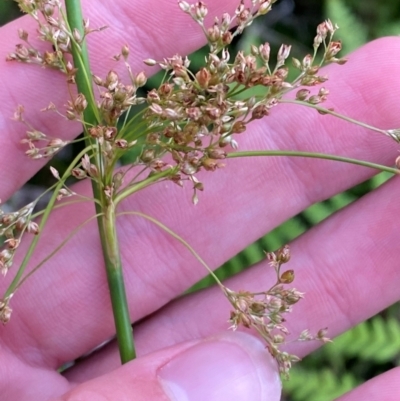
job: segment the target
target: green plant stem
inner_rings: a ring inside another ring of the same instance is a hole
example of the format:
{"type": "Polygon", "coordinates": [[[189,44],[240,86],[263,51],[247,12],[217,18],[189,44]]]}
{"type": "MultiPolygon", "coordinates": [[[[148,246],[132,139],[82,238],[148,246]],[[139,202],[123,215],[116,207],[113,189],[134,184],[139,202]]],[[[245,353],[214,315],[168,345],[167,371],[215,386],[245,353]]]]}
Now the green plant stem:
{"type": "Polygon", "coordinates": [[[394,174],[400,174],[400,170],[390,167],[370,162],[345,157],[341,156],[332,155],[321,153],[294,151],[265,150],[267,151],[251,151],[233,152],[228,154],[226,158],[252,157],[259,156],[282,156],[299,157],[314,158],[337,161],[358,165],[375,169],[388,172],[394,174]]]}
{"type": "Polygon", "coordinates": [[[55,187],[52,195],[43,214],[42,218],[39,224],[39,234],[35,236],[30,245],[22,261],[14,278],[5,293],[4,298],[6,298],[13,294],[19,283],[26,269],[28,263],[35,249],[52,210],[57,198],[58,193],[60,189],[64,186],[66,180],[70,175],[72,170],[75,166],[88,150],[88,148],[84,148],[75,158],[65,172],[55,187]]]}
{"type": "Polygon", "coordinates": [[[116,228],[116,218],[114,205],[110,204],[106,209],[105,215],[101,216],[102,223],[100,233],[102,237],[103,253],[106,265],[106,270],[116,330],[117,340],[122,364],[128,362],[136,357],[133,339],[132,329],[123,276],[121,259],[116,228]]]}
{"type": "Polygon", "coordinates": [[[163,178],[174,175],[177,170],[174,168],[170,168],[163,171],[151,175],[147,178],[135,184],[130,185],[125,188],[114,198],[114,202],[115,206],[119,204],[122,200],[136,192],[147,187],[148,186],[156,182],[157,182],[163,178]]]}
{"type": "Polygon", "coordinates": [[[287,103],[300,105],[317,110],[320,114],[328,114],[343,120],[362,127],[385,135],[399,142],[399,139],[395,136],[391,134],[386,130],[381,129],[341,114],[329,109],[322,107],[318,105],[309,103],[309,102],[297,100],[298,99],[292,99],[282,98],[278,100],[281,103],[287,103]]]}
{"type": "Polygon", "coordinates": [[[93,215],[95,216],[92,216],[77,227],[69,234],[67,238],[66,238],[49,254],[40,262],[28,273],[20,280],[15,290],[17,290],[22,286],[24,282],[28,279],[47,262],[60,250],[66,245],[68,241],[88,223],[94,219],[97,218],[97,215],[93,215]]]}
{"type": "MultiPolygon", "coordinates": [[[[110,172],[105,172],[101,152],[97,152],[93,160],[97,167],[100,175],[103,179],[103,183],[92,182],[94,198],[100,200],[101,205],[95,204],[99,231],[105,264],[113,312],[121,362],[126,363],[136,357],[132,333],[131,323],[126,294],[119,249],[114,206],[105,196],[103,189],[110,182],[110,172]]],[[[77,70],[75,79],[78,91],[84,95],[88,103],[87,107],[84,112],[84,122],[89,126],[94,126],[101,123],[97,110],[91,78],[91,72],[85,39],[79,44],[71,40],[74,65],[77,70]]],[[[84,39],[83,19],[80,0],[65,0],[67,18],[71,31],[78,30],[84,39]]],[[[86,127],[84,126],[86,142],[91,144],[92,140],[86,133],[86,127]]]]}
{"type": "Polygon", "coordinates": [[[221,288],[225,288],[222,283],[215,274],[212,270],[207,264],[194,249],[191,245],[175,232],[171,229],[166,226],[158,220],[146,214],[141,212],[131,211],[123,212],[118,213],[118,216],[127,215],[132,215],[141,217],[148,220],[159,227],[178,241],[188,249],[192,254],[206,269],[214,279],[221,288]]]}

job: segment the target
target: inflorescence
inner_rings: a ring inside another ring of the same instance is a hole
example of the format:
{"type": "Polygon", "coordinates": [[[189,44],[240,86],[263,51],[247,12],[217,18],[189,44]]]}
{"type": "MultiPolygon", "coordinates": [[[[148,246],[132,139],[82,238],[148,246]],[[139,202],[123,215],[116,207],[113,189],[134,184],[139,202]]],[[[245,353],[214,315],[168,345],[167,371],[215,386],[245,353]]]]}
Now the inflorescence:
{"type": "MultiPolygon", "coordinates": [[[[320,74],[320,66],[329,63],[345,64],[346,59],[337,57],[342,43],[332,39],[337,27],[328,20],[319,25],[313,44],[313,53],[300,60],[292,57],[291,65],[297,72],[295,79],[289,79],[289,59],[291,46],[282,44],[275,59],[271,60],[269,43],[251,47],[249,54],[240,51],[232,58],[226,46],[259,16],[268,13],[276,0],[252,0],[249,8],[242,0],[233,15],[224,14],[209,26],[205,21],[208,11],[203,1],[190,5],[184,1],[178,1],[179,7],[200,25],[209,46],[209,53],[202,68],[195,72],[191,71],[189,58],[177,55],[159,60],[147,59],[143,63],[165,71],[165,77],[159,87],[151,90],[144,96],[137,91],[147,83],[145,72],[133,73],[129,64],[129,48],[125,45],[115,59],[125,63],[130,79],[126,84],[113,69],[103,78],[93,74],[93,99],[86,99],[83,94],[72,95],[63,113],[51,103],[44,111],[55,111],[68,120],[81,122],[92,146],[88,152],[70,172],[77,179],[89,178],[98,182],[108,202],[114,202],[156,181],[169,180],[181,186],[188,181],[193,187],[193,203],[198,202],[198,191],[202,191],[204,186],[197,176],[200,171],[215,171],[223,166],[228,153],[238,148],[238,137],[244,133],[251,122],[270,116],[287,93],[294,91],[296,100],[314,105],[324,102],[330,91],[321,85],[329,78],[320,74]],[[114,171],[117,161],[133,147],[140,149],[138,157],[127,170],[114,171]],[[85,111],[92,106],[95,122],[85,121],[85,111]],[[139,104],[143,108],[130,119],[125,117],[139,104]],[[262,95],[251,95],[251,89],[257,86],[264,88],[262,95]],[[134,168],[139,172],[133,178],[126,180],[128,171],[134,168]],[[101,158],[101,169],[92,161],[101,158]]],[[[277,281],[268,291],[257,293],[243,291],[235,292],[223,287],[223,291],[234,308],[230,318],[233,330],[240,325],[254,329],[265,339],[269,352],[277,359],[281,373],[287,375],[289,368],[299,358],[279,350],[288,332],[284,324],[284,316],[304,296],[299,290],[284,288],[295,278],[292,270],[280,272],[281,265],[289,260],[288,246],[267,256],[277,275],[277,281]]],[[[18,0],[21,10],[31,15],[38,23],[39,38],[52,46],[43,53],[30,44],[27,31],[19,30],[19,37],[23,41],[7,59],[59,70],[65,75],[68,86],[75,85],[77,70],[72,62],[72,47],[80,48],[88,34],[105,28],[90,29],[88,19],[83,22],[84,33],[70,31],[60,0],[18,0]]],[[[19,212],[0,214],[0,229],[6,239],[0,255],[0,271],[5,275],[11,267],[14,253],[24,232],[38,233],[38,225],[31,220],[33,206],[27,206],[19,212]]],[[[27,155],[34,159],[51,157],[65,146],[73,142],[51,137],[29,125],[23,118],[23,107],[19,106],[13,118],[29,126],[26,137],[22,142],[28,145],[27,155]]],[[[9,320],[11,311],[9,303],[12,294],[0,301],[0,319],[4,324],[9,320]]],[[[315,339],[326,342],[325,330],[321,330],[315,337],[305,331],[299,336],[300,341],[315,339]]],[[[75,194],[65,186],[59,193],[59,199],[75,194]]],[[[53,175],[60,180],[58,172],[52,169],[53,175]]]]}

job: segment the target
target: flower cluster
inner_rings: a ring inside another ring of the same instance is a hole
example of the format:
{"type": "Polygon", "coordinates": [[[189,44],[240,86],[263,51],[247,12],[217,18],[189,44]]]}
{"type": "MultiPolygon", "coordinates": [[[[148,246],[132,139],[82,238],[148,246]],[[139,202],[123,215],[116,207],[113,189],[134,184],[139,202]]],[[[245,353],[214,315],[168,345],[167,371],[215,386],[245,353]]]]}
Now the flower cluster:
{"type": "MultiPolygon", "coordinates": [[[[287,377],[292,364],[301,359],[295,355],[290,354],[280,349],[286,342],[286,336],[290,334],[284,323],[286,320],[284,315],[292,311],[292,306],[302,299],[304,294],[293,288],[286,288],[286,284],[291,284],[294,280],[294,274],[293,270],[287,270],[281,273],[281,266],[289,261],[290,257],[289,247],[287,245],[275,252],[267,253],[267,258],[274,269],[277,277],[277,281],[269,290],[255,293],[244,291],[235,292],[223,286],[224,292],[234,309],[231,313],[230,319],[231,327],[235,330],[240,326],[255,329],[266,342],[267,348],[273,357],[277,360],[281,374],[287,377]]],[[[330,341],[326,336],[327,329],[322,329],[315,335],[311,335],[308,330],[304,330],[297,339],[297,341],[306,341],[317,340],[325,343],[330,341]]]]}
{"type": "MultiPolygon", "coordinates": [[[[238,149],[237,136],[243,133],[251,122],[269,116],[288,91],[297,90],[296,99],[313,105],[325,101],[329,91],[321,87],[316,95],[305,88],[324,83],[328,77],[317,74],[321,65],[328,62],[342,63],[346,60],[336,58],[341,43],[331,39],[337,28],[328,20],[318,26],[314,44],[314,54],[305,56],[303,60],[292,59],[293,66],[299,71],[297,78],[290,81],[288,63],[291,47],[282,44],[275,61],[270,60],[270,47],[268,43],[252,47],[249,55],[239,51],[233,60],[226,46],[259,16],[269,12],[275,0],[251,0],[251,7],[246,7],[244,1],[240,2],[233,15],[225,14],[215,19],[211,28],[204,25],[208,10],[202,1],[192,5],[182,1],[177,2],[181,9],[195,20],[203,30],[210,50],[203,67],[197,72],[191,72],[189,58],[177,55],[158,61],[150,59],[144,61],[147,65],[156,66],[166,71],[165,78],[159,88],[150,90],[145,97],[137,96],[137,90],[145,85],[147,78],[143,72],[133,74],[128,62],[129,48],[125,45],[115,60],[123,59],[130,75],[130,83],[124,84],[116,72],[111,70],[103,79],[93,73],[93,83],[99,88],[95,111],[97,125],[87,124],[83,117],[89,101],[81,94],[68,101],[65,118],[82,122],[88,137],[94,139],[98,152],[104,157],[104,176],[111,177],[113,169],[119,158],[136,144],[141,147],[140,155],[132,165],[140,167],[149,174],[161,174],[163,179],[168,179],[180,185],[185,181],[192,183],[194,204],[198,201],[197,192],[204,187],[196,175],[200,170],[215,171],[225,165],[224,160],[230,151],[238,149]],[[118,124],[123,115],[139,104],[146,105],[144,110],[122,124],[118,124]],[[324,51],[320,62],[315,62],[318,49],[322,44],[324,51]],[[263,95],[253,95],[250,88],[263,87],[263,95]]],[[[72,44],[78,45],[83,41],[78,32],[70,32],[63,18],[55,18],[56,14],[62,15],[59,2],[55,0],[20,0],[20,8],[31,14],[40,24],[39,34],[42,39],[51,43],[55,50],[52,57],[46,53],[42,54],[29,45],[26,32],[19,35],[29,46],[19,45],[8,59],[26,62],[36,62],[43,66],[57,68],[66,74],[68,83],[74,85],[76,70],[68,59],[72,44]]],[[[49,137],[39,131],[30,128],[23,142],[29,145],[28,155],[33,158],[52,156],[69,142],[49,137]],[[40,141],[47,141],[46,146],[39,148],[35,145],[40,141]]],[[[92,176],[78,167],[72,171],[76,179],[92,176]]],[[[147,175],[139,174],[135,182],[130,181],[128,186],[135,187],[147,175]]],[[[117,195],[113,182],[109,180],[103,187],[117,195]]],[[[84,35],[92,32],[85,21],[84,35]]],[[[51,104],[46,110],[56,110],[51,104]]],[[[18,119],[26,123],[17,111],[18,119]]],[[[129,189],[120,185],[120,191],[129,189]]]]}
{"type": "Polygon", "coordinates": [[[65,18],[61,0],[16,0],[22,12],[28,14],[35,19],[38,25],[38,36],[42,41],[51,43],[52,49],[44,52],[40,51],[30,43],[28,33],[21,28],[18,32],[19,37],[25,44],[17,44],[14,52],[9,54],[7,58],[8,61],[17,61],[30,64],[36,64],[42,67],[57,69],[62,71],[70,77],[71,83],[73,82],[72,76],[76,72],[66,57],[66,55],[71,54],[71,47],[72,43],[81,44],[87,34],[106,28],[90,29],[88,20],[84,21],[84,35],[82,35],[75,29],[72,33],[68,28],[65,18]]]}
{"type": "Polygon", "coordinates": [[[329,20],[318,26],[317,35],[314,41],[314,56],[308,55],[301,61],[293,59],[293,64],[301,73],[292,81],[288,81],[288,68],[286,64],[291,48],[287,45],[282,45],[278,53],[276,62],[271,67],[270,56],[270,47],[268,43],[263,44],[258,47],[252,46],[250,54],[238,53],[233,60],[225,47],[233,37],[251,23],[255,17],[269,11],[273,1],[252,1],[254,9],[246,8],[242,1],[236,10],[234,18],[225,13],[221,19],[216,18],[212,28],[206,28],[204,21],[208,11],[203,1],[190,6],[184,1],[179,2],[181,8],[187,13],[202,27],[210,48],[210,52],[203,67],[196,73],[191,72],[189,59],[178,55],[158,61],[150,59],[144,61],[149,65],[157,65],[168,73],[167,77],[159,88],[148,92],[146,100],[148,108],[143,118],[151,122],[148,126],[149,132],[146,139],[146,154],[151,154],[156,162],[165,154],[171,154],[176,165],[175,174],[170,178],[181,185],[183,179],[191,180],[195,192],[193,199],[197,201],[196,190],[203,187],[195,175],[201,170],[213,171],[225,165],[220,161],[226,158],[229,148],[237,149],[236,136],[246,131],[247,125],[253,121],[270,115],[271,111],[287,92],[298,88],[297,98],[313,104],[325,101],[329,91],[321,87],[317,95],[311,95],[308,89],[298,89],[302,86],[315,86],[326,81],[328,77],[318,75],[319,67],[326,62],[345,63],[344,59],[334,58],[340,48],[340,42],[333,42],[332,37],[336,29],[329,20]],[[264,87],[263,96],[243,96],[247,90],[256,86],[264,87]],[[316,54],[321,43],[325,50],[321,61],[315,65],[316,54]],[[232,33],[229,29],[232,20],[239,26],[232,33]]]}
{"type": "MultiPolygon", "coordinates": [[[[345,63],[344,59],[336,58],[341,43],[331,40],[336,29],[329,20],[319,24],[314,42],[314,54],[305,56],[303,60],[291,59],[298,76],[290,81],[288,62],[291,47],[285,44],[279,49],[276,60],[271,60],[269,43],[251,47],[249,55],[240,51],[232,58],[226,46],[258,17],[270,11],[274,0],[252,0],[249,8],[242,0],[232,15],[225,13],[210,26],[204,23],[209,10],[202,1],[190,5],[183,1],[178,1],[180,8],[197,22],[203,31],[209,46],[209,53],[202,68],[195,72],[190,69],[190,60],[177,54],[159,61],[148,59],[143,62],[149,66],[156,66],[165,71],[165,78],[159,87],[151,90],[144,96],[138,96],[138,89],[146,84],[147,78],[144,72],[133,73],[129,64],[129,48],[125,45],[115,59],[124,61],[131,81],[125,84],[113,69],[103,78],[92,73],[94,87],[91,93],[72,95],[67,102],[65,112],[61,113],[52,102],[44,111],[56,112],[68,120],[82,122],[90,151],[70,169],[71,175],[78,180],[88,178],[98,183],[108,203],[116,203],[124,197],[155,182],[167,179],[181,186],[185,180],[192,184],[194,204],[198,201],[198,192],[204,189],[198,178],[200,170],[213,172],[224,166],[227,155],[238,147],[237,137],[244,133],[251,122],[269,116],[289,91],[296,90],[296,100],[314,105],[326,100],[329,91],[322,87],[313,95],[308,88],[324,83],[328,77],[319,75],[319,67],[327,62],[345,63]],[[137,158],[128,169],[115,172],[114,169],[122,155],[134,147],[139,149],[137,158]],[[138,167],[136,176],[124,184],[126,172],[133,167],[138,167]],[[257,86],[263,88],[263,95],[254,95],[250,90],[257,86]],[[143,108],[132,118],[126,118],[137,105],[143,108]],[[324,49],[321,60],[315,63],[317,52],[321,45],[324,49]],[[90,122],[85,120],[88,107],[95,118],[90,122]],[[102,161],[96,165],[95,159],[102,161]]],[[[25,31],[19,31],[19,37],[25,43],[17,45],[15,52],[8,55],[8,60],[38,64],[43,67],[56,68],[66,75],[67,85],[76,85],[77,68],[70,62],[73,48],[80,49],[86,35],[93,32],[85,20],[82,33],[70,30],[59,0],[18,0],[21,10],[29,14],[37,21],[39,38],[51,44],[51,50],[42,52],[32,46],[25,31]]],[[[34,232],[38,226],[29,219],[32,212],[29,205],[26,210],[2,216],[3,230],[7,238],[0,255],[0,268],[3,274],[7,272],[20,239],[15,233],[34,232]]],[[[13,118],[26,125],[28,129],[22,142],[28,145],[27,155],[34,159],[51,157],[65,146],[73,142],[51,137],[30,125],[23,117],[23,107],[19,106],[13,118]]],[[[58,194],[58,199],[75,194],[64,184],[58,194]]],[[[239,294],[236,302],[249,302],[249,294],[239,294]]],[[[245,324],[244,315],[240,314],[232,319],[245,324]]],[[[59,173],[52,168],[53,176],[60,181],[59,173]]],[[[281,296],[281,302],[289,305],[289,300],[281,296]]],[[[279,298],[270,292],[267,297],[274,297],[275,301],[279,298]]],[[[297,293],[287,293],[291,300],[297,293]]]]}
{"type": "Polygon", "coordinates": [[[64,70],[63,54],[71,52],[71,38],[67,28],[63,19],[58,17],[61,11],[61,2],[58,0],[48,0],[44,1],[38,0],[19,0],[18,4],[22,12],[29,14],[36,20],[39,26],[38,29],[39,38],[44,41],[51,42],[53,46],[52,50],[42,52],[38,50],[30,44],[28,34],[25,30],[20,29],[18,33],[20,38],[25,43],[17,45],[15,51],[8,56],[8,60],[14,60],[26,63],[37,64],[43,67],[49,67],[64,70]]]}
{"type": "MultiPolygon", "coordinates": [[[[24,118],[24,107],[20,105],[15,112],[13,118],[16,121],[23,123],[28,129],[26,132],[26,138],[22,139],[21,143],[28,145],[29,149],[24,153],[29,157],[33,159],[37,159],[46,158],[54,156],[57,152],[70,143],[69,141],[66,141],[59,138],[53,138],[31,126],[24,118]],[[45,146],[37,146],[38,143],[42,143],[45,142],[45,146]]],[[[47,109],[50,110],[55,110],[55,106],[51,104],[47,109]]]]}
{"type": "Polygon", "coordinates": [[[21,241],[22,236],[25,232],[36,235],[39,233],[39,228],[36,222],[32,221],[32,215],[35,205],[34,201],[15,212],[4,213],[0,208],[0,236],[5,238],[0,254],[0,272],[4,277],[12,265],[14,256],[21,241]]]}

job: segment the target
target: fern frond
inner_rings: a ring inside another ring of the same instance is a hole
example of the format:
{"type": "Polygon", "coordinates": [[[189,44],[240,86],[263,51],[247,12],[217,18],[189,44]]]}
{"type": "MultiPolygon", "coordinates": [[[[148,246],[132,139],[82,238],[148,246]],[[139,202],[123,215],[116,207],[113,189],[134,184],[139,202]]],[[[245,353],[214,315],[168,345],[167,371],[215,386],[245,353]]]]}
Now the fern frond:
{"type": "Polygon", "coordinates": [[[289,380],[283,383],[283,391],[285,395],[290,396],[290,399],[294,401],[329,401],[340,396],[354,388],[359,384],[353,375],[349,373],[339,376],[329,369],[317,370],[308,370],[304,369],[299,366],[295,366],[291,372],[289,380]]]}
{"type": "Polygon", "coordinates": [[[356,49],[367,42],[368,37],[367,28],[350,10],[344,1],[340,0],[325,0],[325,13],[326,17],[331,19],[333,22],[338,24],[340,28],[340,36],[342,43],[343,54],[346,54],[356,49]]]}
{"type": "Polygon", "coordinates": [[[331,356],[337,358],[339,354],[342,358],[347,357],[357,357],[364,360],[373,361],[378,363],[389,362],[396,358],[400,353],[400,322],[395,318],[383,319],[379,314],[370,320],[360,324],[351,330],[336,338],[333,343],[326,346],[323,351],[328,357],[331,356]]]}

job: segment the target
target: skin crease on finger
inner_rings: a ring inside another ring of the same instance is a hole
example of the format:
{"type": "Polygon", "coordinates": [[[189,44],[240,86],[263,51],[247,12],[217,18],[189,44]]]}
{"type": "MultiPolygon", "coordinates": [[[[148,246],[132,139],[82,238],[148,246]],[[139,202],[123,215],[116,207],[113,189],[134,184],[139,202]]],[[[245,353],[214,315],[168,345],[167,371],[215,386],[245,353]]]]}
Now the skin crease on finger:
{"type": "MultiPolygon", "coordinates": [[[[5,336],[5,341],[9,347],[13,343],[17,346],[26,345],[19,349],[26,351],[30,348],[32,352],[26,352],[24,357],[33,358],[29,361],[35,364],[53,366],[77,354],[85,352],[101,340],[112,334],[112,320],[107,302],[106,291],[104,284],[104,275],[93,274],[91,265],[84,273],[74,271],[78,269],[86,268],[87,264],[102,265],[97,250],[97,238],[93,236],[93,239],[85,240],[86,253],[83,257],[78,253],[69,253],[66,260],[64,255],[60,260],[56,259],[61,268],[67,267],[64,273],[50,273],[50,268],[45,275],[39,274],[31,284],[27,284],[25,295],[21,294],[20,300],[15,303],[15,309],[25,309],[21,316],[5,336]],[[45,294],[44,290],[59,292],[59,288],[64,288],[62,297],[50,295],[55,301],[53,305],[44,305],[44,297],[35,297],[34,294],[45,294]],[[82,289],[88,285],[90,293],[98,290],[98,294],[94,295],[94,302],[93,309],[87,308],[86,303],[86,295],[82,295],[82,289]],[[37,355],[39,346],[48,343],[46,350],[47,355],[37,355]],[[82,281],[78,284],[65,280],[69,276],[76,275],[82,281]],[[93,321],[83,326],[84,316],[93,316],[93,321]],[[79,333],[81,343],[78,347],[74,338],[75,333],[79,333]],[[48,342],[48,332],[60,333],[48,342]],[[36,321],[30,321],[33,313],[37,316],[36,321]],[[96,338],[92,333],[96,327],[96,338]],[[19,338],[14,342],[16,332],[19,338]],[[69,341],[65,341],[67,337],[67,332],[69,341]],[[73,317],[71,311],[75,311],[73,317]],[[65,328],[60,330],[60,326],[65,328]],[[68,326],[67,322],[72,324],[68,326]]],[[[271,218],[267,213],[259,214],[251,210],[250,215],[227,221],[225,216],[221,217],[217,211],[213,212],[212,203],[213,194],[217,194],[221,188],[210,183],[210,200],[204,199],[203,205],[194,212],[190,209],[183,211],[182,221],[190,221],[197,212],[199,216],[207,212],[207,218],[211,221],[222,220],[221,224],[227,232],[231,232],[230,228],[247,222],[250,227],[228,239],[221,237],[222,229],[215,230],[215,235],[223,240],[218,245],[211,243],[206,239],[197,237],[194,233],[199,231],[194,227],[187,233],[184,228],[185,224],[176,227],[187,240],[198,249],[218,255],[212,261],[212,265],[217,265],[245,244],[241,237],[245,236],[248,243],[266,229],[270,229],[267,224],[271,226],[278,224],[284,217],[281,211],[276,220],[265,222],[265,225],[254,228],[254,221],[271,218]],[[219,248],[225,248],[222,252],[219,248]]],[[[171,283],[165,288],[161,285],[157,288],[154,284],[169,271],[157,270],[150,273],[139,268],[137,273],[140,277],[139,281],[135,274],[128,276],[130,292],[139,294],[143,291],[139,287],[150,282],[149,290],[141,296],[147,304],[134,311],[133,319],[137,319],[157,309],[188,286],[202,275],[203,271],[196,271],[189,273],[185,273],[183,278],[171,277],[171,283]],[[154,291],[153,296],[147,293],[154,291]]],[[[372,134],[355,129],[355,133],[358,137],[359,142],[348,140],[350,153],[371,158],[378,157],[384,162],[390,162],[395,155],[395,146],[385,138],[378,138],[372,134]],[[354,145],[360,143],[359,147],[354,150],[354,145]]],[[[171,217],[167,218],[173,226],[177,213],[167,203],[173,204],[170,199],[147,208],[146,197],[153,192],[149,191],[131,204],[134,208],[141,209],[153,215],[165,215],[172,210],[171,217]]],[[[382,101],[379,89],[369,93],[373,98],[368,100],[373,103],[374,97],[381,101],[380,108],[385,111],[386,122],[394,124],[396,119],[393,105],[395,98],[393,94],[386,95],[387,89],[379,88],[385,93],[384,106],[382,101]]],[[[283,187],[282,191],[288,191],[288,187],[296,186],[294,199],[288,200],[291,214],[295,213],[296,207],[300,208],[310,201],[301,194],[302,185],[296,184],[294,179],[280,182],[283,187]]],[[[29,175],[29,171],[22,174],[10,168],[11,175],[4,188],[4,193],[6,197],[29,175]]],[[[144,235],[137,242],[138,248],[151,246],[152,241],[159,238],[159,234],[155,234],[155,230],[146,224],[138,223],[137,230],[149,230],[150,234],[144,235]],[[154,235],[153,240],[150,235],[154,235]]],[[[379,59],[383,58],[389,48],[398,48],[398,41],[391,39],[386,39],[375,45],[374,51],[370,48],[370,56],[376,52],[379,59]]],[[[282,170],[282,162],[273,162],[265,164],[258,162],[249,162],[249,169],[271,169],[277,172],[282,170]]],[[[163,264],[171,256],[171,252],[160,258],[163,252],[158,251],[155,260],[140,258],[145,266],[163,264]]],[[[240,204],[248,200],[244,195],[239,195],[230,206],[227,201],[226,214],[235,211],[240,204]]],[[[258,147],[265,147],[266,141],[261,133],[261,125],[253,131],[257,139],[252,142],[258,147]]],[[[307,124],[303,124],[304,133],[294,138],[295,147],[305,144],[308,133],[307,124]]],[[[337,147],[343,150],[347,140],[343,132],[339,141],[330,143],[329,151],[337,147]]],[[[391,66],[390,61],[380,70],[385,69],[387,76],[397,77],[394,62],[391,66]]],[[[283,195],[275,195],[269,200],[271,215],[278,206],[278,201],[283,195]]],[[[369,119],[379,122],[378,112],[371,106],[368,110],[369,119]]],[[[331,177],[338,173],[345,174],[353,169],[347,170],[348,167],[334,167],[331,177]]],[[[237,188],[243,183],[246,177],[242,177],[232,162],[233,174],[238,173],[237,188]]],[[[369,172],[358,172],[353,174],[352,182],[365,178],[369,172]]],[[[252,178],[250,193],[254,193],[254,188],[260,184],[262,178],[252,178]]],[[[133,234],[129,226],[121,227],[121,233],[125,234],[130,238],[133,234]]],[[[254,210],[262,208],[265,201],[255,201],[251,206],[254,210]]],[[[189,255],[185,255],[176,264],[185,265],[191,260],[189,255]]],[[[170,248],[170,241],[161,238],[161,249],[170,248]]],[[[128,250],[125,255],[125,261],[129,260],[133,256],[135,261],[139,258],[128,250]]],[[[340,185],[350,185],[350,179],[343,184],[336,180],[333,190],[337,190],[340,185]]],[[[355,92],[362,87],[355,82],[349,88],[355,92]]],[[[226,187],[230,184],[229,178],[225,178],[226,174],[223,171],[219,177],[226,181],[226,187]]],[[[31,162],[24,161],[22,165],[28,170],[32,171],[31,162]]],[[[76,238],[72,245],[78,246],[85,236],[76,238]]],[[[17,155],[20,150],[7,148],[10,154],[17,155]]],[[[321,141],[311,144],[317,148],[325,146],[321,141]]],[[[314,172],[314,178],[321,179],[325,174],[314,172]]],[[[193,208],[184,200],[178,202],[188,208],[193,208]]],[[[316,198],[323,196],[320,190],[312,195],[316,198]]],[[[60,226],[60,220],[54,219],[53,227],[60,226]]],[[[302,166],[305,172],[307,164],[299,164],[295,163],[295,167],[302,166]]],[[[73,226],[76,222],[75,218],[67,224],[73,226]]],[[[276,143],[283,142],[280,138],[273,138],[276,143]]],[[[10,159],[10,164],[14,165],[15,161],[10,159]]],[[[6,329],[2,329],[1,336],[5,333],[6,329]]],[[[276,187],[272,181],[270,188],[276,187]]],[[[172,251],[172,256],[176,258],[176,253],[172,251]]],[[[247,147],[251,147],[250,141],[247,142],[247,147]]],[[[125,247],[131,246],[128,240],[125,247]]],[[[375,60],[366,60],[371,64],[375,60]]],[[[357,97],[353,92],[350,97],[357,97]]],[[[271,127],[271,132],[278,131],[271,127]]],[[[178,207],[180,215],[183,210],[178,207]]],[[[246,139],[242,140],[246,147],[246,139]]],[[[168,198],[172,195],[162,195],[168,198]]],[[[263,190],[269,189],[264,185],[263,190]]],[[[320,162],[317,166],[324,166],[320,162]]],[[[132,306],[136,303],[132,299],[132,306]]],[[[132,208],[126,205],[127,210],[132,208]]],[[[45,248],[42,253],[46,254],[45,248]]],[[[308,116],[312,114],[303,113],[308,116]]],[[[362,57],[362,52],[358,63],[362,57]]],[[[52,125],[46,120],[48,125],[52,125]]],[[[271,126],[275,126],[272,121],[271,126]]]]}

